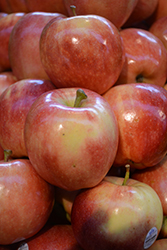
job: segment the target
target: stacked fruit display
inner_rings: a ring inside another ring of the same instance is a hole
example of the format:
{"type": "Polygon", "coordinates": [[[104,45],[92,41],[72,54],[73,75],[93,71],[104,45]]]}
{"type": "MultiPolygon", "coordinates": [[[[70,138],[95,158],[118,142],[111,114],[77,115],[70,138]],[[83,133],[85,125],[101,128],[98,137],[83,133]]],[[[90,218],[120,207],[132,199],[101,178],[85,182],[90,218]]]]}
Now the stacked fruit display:
{"type": "Polygon", "coordinates": [[[17,0],[8,1],[0,0],[0,198],[0,249],[29,250],[47,249],[68,250],[141,250],[148,249],[152,250],[167,249],[167,89],[166,85],[167,79],[167,3],[163,0],[118,0],[89,1],[69,0],[51,0],[47,1],[17,0]]]}

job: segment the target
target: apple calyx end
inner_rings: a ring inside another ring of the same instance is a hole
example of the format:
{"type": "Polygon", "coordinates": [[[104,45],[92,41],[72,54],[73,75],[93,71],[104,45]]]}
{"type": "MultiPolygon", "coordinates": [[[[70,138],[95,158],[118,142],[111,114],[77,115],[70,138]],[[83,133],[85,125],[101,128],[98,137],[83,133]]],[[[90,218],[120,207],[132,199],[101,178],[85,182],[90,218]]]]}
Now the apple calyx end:
{"type": "Polygon", "coordinates": [[[81,102],[83,99],[87,99],[87,95],[85,93],[82,89],[78,89],[76,92],[76,97],[74,105],[74,107],[80,107],[81,106],[81,102]]]}
{"type": "Polygon", "coordinates": [[[130,164],[126,164],[125,166],[126,170],[124,181],[123,180],[122,186],[125,186],[129,178],[130,174],[130,164]]]}
{"type": "Polygon", "coordinates": [[[4,161],[7,162],[8,162],[9,159],[12,154],[12,150],[6,149],[4,151],[4,161]]]}

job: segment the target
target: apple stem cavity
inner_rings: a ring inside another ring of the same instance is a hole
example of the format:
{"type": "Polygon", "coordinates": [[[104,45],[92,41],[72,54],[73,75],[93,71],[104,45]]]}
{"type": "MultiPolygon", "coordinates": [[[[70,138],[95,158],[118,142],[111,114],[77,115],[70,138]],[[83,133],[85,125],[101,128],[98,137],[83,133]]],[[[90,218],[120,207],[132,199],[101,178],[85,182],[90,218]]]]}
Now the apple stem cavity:
{"type": "Polygon", "coordinates": [[[12,151],[10,150],[6,150],[8,149],[4,150],[4,161],[7,162],[8,162],[9,159],[12,153],[12,151]]]}
{"type": "Polygon", "coordinates": [[[130,174],[130,165],[128,164],[125,165],[126,171],[124,181],[123,180],[122,186],[126,185],[127,182],[129,178],[130,174]]]}
{"type": "Polygon", "coordinates": [[[76,6],[75,5],[71,5],[70,7],[74,16],[77,16],[76,11],[76,6]]]}
{"type": "Polygon", "coordinates": [[[74,107],[80,107],[81,106],[81,102],[83,99],[87,99],[87,95],[85,93],[82,89],[78,89],[76,92],[76,97],[74,105],[74,107]]]}

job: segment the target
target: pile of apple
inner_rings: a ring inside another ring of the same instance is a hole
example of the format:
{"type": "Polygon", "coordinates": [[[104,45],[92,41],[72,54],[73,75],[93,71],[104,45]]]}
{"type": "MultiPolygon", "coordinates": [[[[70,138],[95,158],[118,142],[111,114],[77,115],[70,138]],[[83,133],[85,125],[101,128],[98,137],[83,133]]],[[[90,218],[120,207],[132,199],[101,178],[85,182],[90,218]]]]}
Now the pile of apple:
{"type": "Polygon", "coordinates": [[[163,0],[105,0],[101,1],[71,0],[23,0],[0,0],[0,250],[44,250],[48,249],[67,250],[160,250],[167,250],[167,52],[167,3],[163,0]]]}

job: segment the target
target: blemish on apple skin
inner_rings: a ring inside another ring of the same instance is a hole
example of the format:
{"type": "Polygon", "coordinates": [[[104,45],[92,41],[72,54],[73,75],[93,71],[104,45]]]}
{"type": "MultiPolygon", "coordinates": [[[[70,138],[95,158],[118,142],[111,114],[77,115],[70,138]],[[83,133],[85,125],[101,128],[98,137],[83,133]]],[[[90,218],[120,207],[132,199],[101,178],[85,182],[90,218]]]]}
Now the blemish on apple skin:
{"type": "Polygon", "coordinates": [[[65,136],[65,133],[61,134],[64,136],[65,136]]]}
{"type": "Polygon", "coordinates": [[[76,165],[74,164],[71,166],[74,168],[76,168],[76,165]]]}

